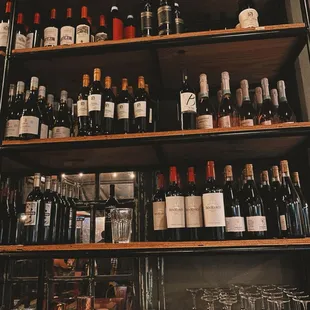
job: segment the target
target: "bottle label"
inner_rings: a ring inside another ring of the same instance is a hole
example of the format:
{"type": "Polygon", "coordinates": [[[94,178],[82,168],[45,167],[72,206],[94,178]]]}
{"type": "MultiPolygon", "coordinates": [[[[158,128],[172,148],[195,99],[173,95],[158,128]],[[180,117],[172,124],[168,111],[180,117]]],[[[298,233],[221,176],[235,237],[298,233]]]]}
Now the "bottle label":
{"type": "Polygon", "coordinates": [[[286,216],[284,215],[280,215],[280,226],[282,231],[287,231],[286,216]]]}
{"type": "Polygon", "coordinates": [[[75,30],[75,28],[71,26],[64,26],[61,28],[60,35],[60,45],[67,45],[74,44],[75,30]]]}
{"type": "Polygon", "coordinates": [[[48,27],[44,29],[44,46],[57,46],[58,40],[58,29],[55,27],[48,27]]]}
{"type": "Polygon", "coordinates": [[[19,137],[19,133],[20,121],[18,120],[9,120],[6,122],[5,137],[19,137]]]}
{"type": "Polygon", "coordinates": [[[95,225],[96,229],[95,230],[95,241],[96,243],[102,240],[103,239],[102,232],[105,232],[105,219],[107,219],[103,216],[97,216],[96,218],[95,225]]]}
{"type": "Polygon", "coordinates": [[[129,119],[129,103],[121,103],[117,105],[117,116],[118,120],[123,119],[129,119]]]}
{"type": "Polygon", "coordinates": [[[250,217],[246,217],[247,227],[247,231],[250,232],[254,232],[267,231],[266,217],[264,216],[248,216],[250,217]]]}
{"type": "Polygon", "coordinates": [[[51,210],[52,204],[51,202],[47,202],[46,204],[45,202],[44,218],[44,226],[50,226],[51,214],[51,210]]]}
{"type": "Polygon", "coordinates": [[[1,22],[3,23],[0,23],[0,47],[6,47],[7,45],[8,37],[9,23],[5,22],[1,22]]]}
{"type": "Polygon", "coordinates": [[[152,108],[149,108],[149,124],[152,124],[153,122],[153,112],[152,108]]]}
{"type": "Polygon", "coordinates": [[[238,216],[234,217],[226,217],[225,219],[226,225],[226,229],[225,227],[226,232],[244,232],[245,230],[245,222],[243,217],[239,217],[238,216]]]}
{"type": "Polygon", "coordinates": [[[142,32],[145,30],[151,30],[152,28],[152,14],[153,16],[152,12],[145,11],[147,12],[141,12],[141,28],[142,32]]]}
{"type": "Polygon", "coordinates": [[[15,49],[22,49],[26,48],[26,36],[19,33],[16,34],[15,43],[15,49]]]}
{"type": "Polygon", "coordinates": [[[48,138],[52,138],[53,136],[53,131],[51,130],[49,130],[48,134],[48,138]]]}
{"type": "Polygon", "coordinates": [[[39,118],[34,116],[22,116],[20,120],[20,123],[19,134],[31,134],[38,135],[39,133],[39,118]]]}
{"type": "Polygon", "coordinates": [[[27,34],[26,43],[26,48],[32,48],[33,38],[34,37],[34,33],[29,33],[27,34]]]}
{"type": "Polygon", "coordinates": [[[99,32],[101,33],[97,33],[95,36],[95,42],[103,41],[107,40],[108,36],[107,37],[107,33],[103,32],[99,32]]]}
{"type": "Polygon", "coordinates": [[[86,100],[78,100],[77,103],[77,116],[80,117],[84,116],[88,116],[88,101],[86,100]]]}
{"type": "Polygon", "coordinates": [[[110,118],[114,119],[114,116],[115,106],[114,102],[105,102],[104,117],[106,118],[110,118]]]}
{"type": "Polygon", "coordinates": [[[189,92],[185,92],[180,94],[181,108],[181,113],[187,113],[185,112],[195,113],[197,112],[196,101],[196,95],[193,93],[189,92]]]}
{"type": "Polygon", "coordinates": [[[181,18],[175,18],[175,29],[177,34],[179,34],[184,32],[184,20],[181,18]]]}
{"type": "Polygon", "coordinates": [[[121,19],[117,18],[113,18],[113,22],[112,20],[113,26],[113,30],[112,37],[113,35],[113,40],[119,40],[123,39],[123,23],[121,19]]]}
{"type": "Polygon", "coordinates": [[[261,121],[261,125],[269,125],[267,126],[271,125],[272,125],[272,124],[271,120],[267,120],[262,122],[261,121]]]}
{"type": "Polygon", "coordinates": [[[191,228],[201,227],[203,226],[202,207],[202,201],[201,196],[187,196],[189,197],[185,197],[185,201],[186,219],[186,227],[191,228]]]}
{"type": "Polygon", "coordinates": [[[37,210],[38,202],[26,202],[25,213],[26,218],[25,221],[24,226],[32,226],[36,225],[37,210]]]}
{"type": "Polygon", "coordinates": [[[231,127],[231,125],[230,116],[222,116],[224,117],[220,117],[218,121],[219,127],[222,128],[226,128],[231,127]]]}
{"type": "Polygon", "coordinates": [[[166,207],[167,223],[167,227],[170,228],[185,228],[185,214],[184,197],[182,196],[174,196],[170,197],[166,197],[166,207]]]}
{"type": "Polygon", "coordinates": [[[197,128],[200,129],[212,129],[213,127],[213,119],[212,115],[202,115],[197,117],[197,128]]]}
{"type": "Polygon", "coordinates": [[[53,130],[53,138],[65,138],[70,137],[70,129],[66,127],[61,126],[59,127],[54,127],[53,130]]]}
{"type": "Polygon", "coordinates": [[[203,194],[203,201],[204,219],[205,227],[224,227],[225,225],[225,217],[224,206],[223,193],[207,193],[203,194]]]}
{"type": "Polygon", "coordinates": [[[102,95],[98,94],[88,95],[88,112],[95,111],[101,111],[101,101],[102,95]]]}
{"type": "Polygon", "coordinates": [[[88,43],[90,40],[90,26],[89,26],[85,24],[81,24],[76,27],[76,43],[88,43]]]}
{"type": "Polygon", "coordinates": [[[166,208],[166,205],[164,201],[160,202],[153,202],[153,220],[154,230],[166,230],[167,228],[166,208]]]}
{"type": "Polygon", "coordinates": [[[254,122],[253,119],[246,119],[241,121],[241,126],[254,126],[254,122]]]}
{"type": "Polygon", "coordinates": [[[258,18],[258,13],[255,9],[249,8],[244,10],[239,14],[239,21],[242,29],[243,28],[248,28],[255,27],[259,27],[258,18]]]}
{"type": "Polygon", "coordinates": [[[48,138],[48,125],[44,124],[41,124],[40,137],[40,139],[44,139],[48,138]]]}
{"type": "Polygon", "coordinates": [[[136,30],[135,26],[131,26],[133,25],[129,26],[128,26],[124,28],[124,37],[125,39],[134,38],[136,37],[136,30]]]}
{"type": "Polygon", "coordinates": [[[135,118],[144,117],[146,117],[146,101],[138,101],[134,103],[134,114],[135,118]]]}
{"type": "Polygon", "coordinates": [[[172,17],[172,11],[171,6],[167,5],[166,5],[158,8],[157,12],[158,18],[158,23],[159,27],[165,24],[171,24],[172,20],[171,15],[172,17]]]}

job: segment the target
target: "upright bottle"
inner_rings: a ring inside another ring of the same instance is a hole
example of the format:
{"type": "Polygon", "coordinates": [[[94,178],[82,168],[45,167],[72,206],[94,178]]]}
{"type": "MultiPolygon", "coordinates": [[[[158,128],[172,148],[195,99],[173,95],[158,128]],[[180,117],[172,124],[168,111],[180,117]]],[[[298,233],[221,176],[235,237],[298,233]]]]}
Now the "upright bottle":
{"type": "Polygon", "coordinates": [[[243,126],[254,126],[256,123],[256,114],[249,96],[249,88],[248,81],[246,80],[242,80],[241,83],[242,94],[243,94],[242,106],[240,110],[240,125],[243,126]]]}
{"type": "Polygon", "coordinates": [[[261,110],[263,102],[262,88],[260,87],[256,87],[255,90],[255,100],[256,116],[259,124],[259,117],[261,113],[261,110]]]}
{"type": "Polygon", "coordinates": [[[173,33],[173,28],[172,30],[173,25],[172,16],[172,5],[170,1],[171,0],[160,0],[160,2],[159,6],[157,10],[158,24],[158,34],[161,35],[168,35],[173,33]]]}
{"type": "Polygon", "coordinates": [[[6,2],[5,11],[4,15],[0,19],[0,50],[5,51],[6,49],[7,44],[8,40],[9,30],[10,19],[11,7],[12,3],[11,0],[10,0],[6,2]]]}
{"type": "Polygon", "coordinates": [[[99,22],[99,27],[95,35],[95,42],[104,41],[108,39],[108,33],[106,24],[105,17],[104,15],[100,15],[99,22]]]}
{"type": "Polygon", "coordinates": [[[1,227],[0,236],[0,244],[6,245],[9,244],[10,224],[10,219],[9,198],[9,194],[10,180],[8,177],[6,180],[1,183],[1,202],[0,206],[1,210],[0,209],[1,218],[0,222],[1,220],[0,229],[1,227]]]}
{"type": "Polygon", "coordinates": [[[246,28],[259,27],[258,18],[258,13],[256,10],[252,0],[240,0],[238,1],[239,11],[239,19],[240,27],[242,28],[246,28]]]}
{"type": "Polygon", "coordinates": [[[216,123],[217,119],[215,110],[214,109],[212,104],[209,99],[209,89],[207,81],[207,77],[206,74],[201,74],[200,77],[200,88],[198,108],[197,124],[197,128],[200,129],[211,129],[215,127],[216,127],[216,123]]]}
{"type": "Polygon", "coordinates": [[[24,108],[22,112],[20,120],[19,137],[22,139],[32,139],[39,138],[40,136],[41,117],[37,102],[38,78],[36,77],[32,77],[31,80],[29,97],[25,103],[24,108]]]}
{"type": "Polygon", "coordinates": [[[156,130],[157,119],[156,112],[156,102],[154,102],[150,95],[149,86],[148,84],[145,84],[145,90],[147,94],[147,98],[148,114],[148,122],[147,131],[150,132],[155,132],[156,130]]]}
{"type": "Polygon", "coordinates": [[[110,34],[110,38],[113,40],[119,40],[123,39],[123,22],[120,16],[119,9],[117,5],[113,5],[111,8],[111,12],[110,17],[111,15],[110,21],[111,21],[109,26],[110,34]]]}
{"type": "Polygon", "coordinates": [[[134,104],[134,114],[135,120],[136,132],[147,132],[148,116],[149,109],[147,105],[147,94],[145,90],[145,81],[143,76],[139,76],[138,81],[138,88],[135,95],[134,104]]]}
{"type": "MultiPolygon", "coordinates": [[[[44,203],[51,207],[50,218],[47,218],[47,223],[49,222],[50,223],[49,228],[49,232],[48,236],[50,239],[50,243],[55,244],[60,243],[60,232],[61,228],[60,209],[60,200],[58,199],[57,190],[57,176],[50,176],[52,177],[48,177],[51,183],[49,191],[48,188],[48,184],[46,185],[46,189],[44,195],[44,203]]],[[[49,211],[49,208],[45,209],[49,211]]]]}
{"type": "Polygon", "coordinates": [[[65,21],[64,21],[63,25],[60,30],[60,45],[70,45],[75,43],[75,27],[72,16],[72,8],[67,8],[66,17],[65,21]]]}
{"type": "Polygon", "coordinates": [[[141,26],[141,31],[142,37],[152,36],[153,34],[153,14],[152,5],[150,0],[143,0],[142,5],[142,9],[140,14],[141,26]]]}
{"type": "Polygon", "coordinates": [[[17,182],[12,182],[14,181],[10,180],[6,183],[9,185],[8,205],[9,205],[8,209],[9,217],[8,241],[8,243],[12,245],[16,243],[17,229],[17,204],[20,204],[20,201],[17,201],[17,195],[18,197],[17,188],[17,182]]]}
{"type": "Polygon", "coordinates": [[[46,110],[48,121],[48,138],[52,138],[52,133],[55,122],[55,118],[53,109],[54,97],[52,94],[48,94],[47,97],[47,112],[46,110]]]}
{"type": "Polygon", "coordinates": [[[33,190],[29,194],[26,200],[25,215],[26,217],[24,225],[25,225],[24,232],[24,244],[39,244],[42,242],[43,238],[44,212],[43,195],[40,189],[41,176],[38,172],[34,176],[34,185],[33,190]]]}
{"type": "Polygon", "coordinates": [[[225,230],[225,237],[228,239],[243,239],[245,236],[245,224],[243,210],[241,206],[240,201],[238,198],[233,182],[233,175],[232,166],[228,165],[224,168],[224,173],[225,183],[223,189],[224,200],[225,212],[225,221],[226,225],[225,230]]]}
{"type": "Polygon", "coordinates": [[[62,198],[64,211],[63,212],[62,225],[63,229],[62,234],[62,243],[68,244],[69,231],[69,227],[70,211],[70,204],[67,198],[67,184],[64,182],[62,182],[61,187],[61,193],[62,191],[61,198],[62,198]]]}
{"type": "Polygon", "coordinates": [[[62,227],[63,207],[63,203],[61,197],[61,187],[60,182],[58,182],[57,176],[52,176],[52,192],[54,199],[56,212],[55,216],[56,220],[55,225],[55,242],[58,244],[62,242],[62,227]]]}
{"type": "Polygon", "coordinates": [[[23,13],[18,13],[17,20],[16,28],[15,33],[15,43],[14,48],[17,49],[22,49],[26,48],[26,39],[27,41],[26,35],[26,31],[24,23],[24,17],[23,13]]]}
{"type": "Polygon", "coordinates": [[[34,15],[34,19],[33,24],[27,35],[26,44],[26,48],[42,47],[42,31],[40,23],[40,13],[35,13],[34,15]]]}
{"type": "Polygon", "coordinates": [[[278,114],[279,102],[278,93],[277,89],[271,89],[271,99],[273,107],[273,115],[272,124],[280,123],[279,122],[279,118],[278,114]]]}
{"type": "Polygon", "coordinates": [[[183,68],[182,73],[182,85],[180,91],[180,109],[181,117],[180,115],[181,125],[181,129],[183,130],[192,129],[196,129],[196,116],[197,112],[196,97],[194,89],[192,89],[188,82],[188,77],[187,70],[183,68]]]}
{"type": "Polygon", "coordinates": [[[52,244],[53,242],[53,231],[55,228],[55,209],[53,203],[54,198],[52,193],[51,190],[51,177],[49,176],[45,176],[45,190],[43,194],[44,214],[43,238],[43,243],[46,244],[52,244]]]}
{"type": "Polygon", "coordinates": [[[216,183],[215,169],[214,165],[214,161],[208,161],[206,168],[206,178],[205,189],[202,196],[203,202],[204,223],[205,227],[205,236],[206,240],[224,240],[225,238],[224,231],[225,233],[225,218],[223,190],[216,183]]]}
{"type": "Polygon", "coordinates": [[[115,195],[115,186],[114,184],[110,184],[110,196],[105,205],[104,213],[105,215],[105,238],[104,236],[105,243],[112,243],[112,237],[111,218],[111,210],[115,209],[115,208],[119,207],[119,203],[116,198],[115,195]]]}
{"type": "Polygon", "coordinates": [[[263,96],[263,102],[259,117],[259,124],[264,125],[271,125],[274,117],[274,108],[272,103],[270,94],[269,89],[269,83],[267,78],[263,78],[261,81],[263,96]]]}
{"type": "Polygon", "coordinates": [[[186,225],[186,235],[187,233],[186,239],[193,241],[197,241],[203,239],[203,229],[202,202],[201,193],[197,189],[196,184],[195,171],[194,167],[188,167],[188,187],[185,196],[185,203],[186,225]]]}
{"type": "Polygon", "coordinates": [[[101,133],[102,112],[103,101],[102,99],[103,95],[103,91],[100,80],[101,80],[101,71],[99,68],[95,68],[94,71],[94,78],[93,82],[90,87],[89,91],[88,102],[88,109],[90,121],[90,126],[91,134],[94,135],[100,135],[101,133]]]}
{"type": "Polygon", "coordinates": [[[104,109],[104,113],[102,123],[102,132],[105,134],[110,134],[114,133],[114,124],[115,104],[115,97],[111,88],[112,82],[112,81],[111,77],[107,76],[105,78],[105,87],[103,93],[104,109]]]}
{"type": "Polygon", "coordinates": [[[58,23],[56,19],[56,9],[53,9],[51,10],[50,19],[47,26],[44,30],[44,46],[57,46],[58,44],[58,40],[59,32],[58,23]]]}
{"type": "Polygon", "coordinates": [[[56,119],[54,128],[53,129],[53,138],[65,138],[70,137],[71,130],[70,121],[68,113],[67,100],[68,95],[67,91],[63,90],[61,92],[60,98],[60,102],[57,119],[56,119]]]}
{"type": "Polygon", "coordinates": [[[83,6],[81,9],[81,18],[77,24],[76,29],[76,43],[86,43],[91,42],[91,27],[89,22],[87,18],[88,14],[88,10],[86,6],[83,6]]]}
{"type": "Polygon", "coordinates": [[[287,100],[285,86],[285,82],[282,80],[281,80],[277,82],[277,86],[279,93],[279,101],[280,101],[278,110],[279,122],[282,123],[292,123],[296,121],[296,117],[287,100]]]}
{"type": "Polygon", "coordinates": [[[68,239],[68,243],[72,243],[71,244],[75,243],[75,239],[76,223],[76,204],[73,198],[73,191],[72,186],[70,186],[68,191],[68,195],[67,200],[68,201],[70,206],[69,217],[69,222],[68,239]]]}
{"type": "Polygon", "coordinates": [[[238,111],[240,112],[242,108],[243,98],[243,93],[241,88],[238,88],[236,91],[236,106],[238,111]]]}
{"type": "Polygon", "coordinates": [[[124,26],[124,38],[126,39],[135,38],[136,36],[136,28],[135,21],[133,15],[129,14],[126,19],[124,26]]]}
{"type": "Polygon", "coordinates": [[[82,88],[78,96],[77,105],[78,126],[78,135],[81,136],[88,136],[89,134],[89,122],[88,107],[88,103],[89,85],[90,79],[88,74],[83,74],[83,79],[82,88]]]}
{"type": "Polygon", "coordinates": [[[74,123],[73,106],[73,100],[72,98],[68,98],[67,100],[68,116],[70,124],[70,136],[74,136],[74,131],[73,133],[74,128],[73,127],[74,123]]]}
{"type": "Polygon", "coordinates": [[[116,109],[117,117],[117,124],[116,129],[117,133],[129,133],[130,131],[130,119],[133,113],[132,99],[128,92],[128,81],[125,77],[122,80],[122,86],[121,91],[117,99],[117,105],[116,109]]]}
{"type": "Polygon", "coordinates": [[[47,139],[48,137],[48,129],[49,131],[48,125],[49,123],[46,108],[46,99],[45,101],[46,95],[46,88],[45,86],[41,86],[39,87],[38,98],[38,107],[40,112],[41,118],[40,139],[47,139]]]}
{"type": "Polygon", "coordinates": [[[180,6],[179,8],[179,3],[175,2],[174,3],[174,20],[175,26],[174,24],[175,29],[175,33],[178,34],[183,33],[184,31],[184,21],[182,17],[181,18],[180,6]]]}

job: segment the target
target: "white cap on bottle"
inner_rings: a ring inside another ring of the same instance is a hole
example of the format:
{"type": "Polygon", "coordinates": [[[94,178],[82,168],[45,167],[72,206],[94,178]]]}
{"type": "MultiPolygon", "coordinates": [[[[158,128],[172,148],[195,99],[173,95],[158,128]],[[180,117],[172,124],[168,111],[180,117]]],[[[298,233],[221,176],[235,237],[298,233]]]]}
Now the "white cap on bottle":
{"type": "Polygon", "coordinates": [[[262,91],[263,89],[263,94],[264,100],[265,98],[270,99],[269,87],[269,83],[268,78],[263,78],[261,81],[262,91]]]}
{"type": "Polygon", "coordinates": [[[240,83],[242,91],[242,94],[243,98],[247,99],[247,100],[251,99],[249,97],[249,88],[248,81],[245,79],[240,82],[240,83]]]}
{"type": "Polygon", "coordinates": [[[262,88],[260,87],[256,87],[255,89],[255,93],[256,103],[259,105],[261,105],[263,102],[262,92],[262,88]]]}
{"type": "Polygon", "coordinates": [[[208,96],[209,96],[209,89],[207,79],[207,75],[205,74],[200,74],[199,78],[200,84],[200,95],[201,97],[208,96]]]}
{"type": "Polygon", "coordinates": [[[17,84],[17,94],[19,94],[24,93],[25,87],[25,83],[22,81],[18,81],[17,84]]]}
{"type": "Polygon", "coordinates": [[[236,102],[238,107],[240,108],[242,105],[243,97],[242,93],[242,89],[240,88],[239,87],[236,91],[236,102]]]}
{"type": "Polygon", "coordinates": [[[39,90],[38,95],[40,97],[44,97],[45,99],[46,91],[46,87],[44,86],[39,86],[39,90]]]}
{"type": "Polygon", "coordinates": [[[222,87],[223,95],[227,94],[225,93],[230,93],[230,88],[229,79],[230,81],[229,73],[226,71],[225,71],[221,73],[222,87]]]}
{"type": "Polygon", "coordinates": [[[31,90],[35,89],[34,90],[38,89],[39,79],[37,77],[32,77],[31,79],[30,88],[31,90]]]}
{"type": "Polygon", "coordinates": [[[278,96],[278,92],[277,89],[271,89],[271,99],[274,106],[277,107],[279,106],[278,96]]]}
{"type": "Polygon", "coordinates": [[[285,82],[283,80],[279,80],[277,83],[277,87],[279,92],[279,96],[280,102],[288,100],[286,98],[286,91],[285,82]]]}

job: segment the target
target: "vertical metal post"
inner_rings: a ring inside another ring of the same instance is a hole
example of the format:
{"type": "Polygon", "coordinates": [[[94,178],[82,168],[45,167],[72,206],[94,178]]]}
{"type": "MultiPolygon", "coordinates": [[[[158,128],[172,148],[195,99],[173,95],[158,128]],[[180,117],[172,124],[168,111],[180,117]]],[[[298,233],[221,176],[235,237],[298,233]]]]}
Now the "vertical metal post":
{"type": "Polygon", "coordinates": [[[310,18],[309,14],[310,12],[309,7],[308,0],[300,0],[301,11],[303,20],[306,26],[307,30],[307,48],[309,60],[310,60],[310,18]]]}
{"type": "Polygon", "coordinates": [[[9,266],[11,263],[9,258],[7,258],[4,260],[3,279],[3,286],[1,300],[1,306],[4,307],[0,309],[9,309],[10,300],[9,296],[11,296],[11,294],[9,292],[9,288],[11,287],[11,283],[9,283],[9,275],[10,277],[9,270],[9,266]]]}
{"type": "Polygon", "coordinates": [[[40,259],[39,262],[39,270],[37,292],[37,309],[43,309],[46,307],[44,307],[45,295],[45,261],[44,259],[40,259]]]}

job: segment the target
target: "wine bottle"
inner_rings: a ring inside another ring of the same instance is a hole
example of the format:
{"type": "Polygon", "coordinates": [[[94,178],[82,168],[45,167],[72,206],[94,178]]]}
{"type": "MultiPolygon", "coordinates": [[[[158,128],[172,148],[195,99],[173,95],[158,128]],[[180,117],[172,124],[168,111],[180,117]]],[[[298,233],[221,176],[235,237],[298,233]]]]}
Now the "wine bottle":
{"type": "Polygon", "coordinates": [[[258,18],[258,13],[255,8],[253,2],[253,0],[240,0],[238,1],[239,11],[239,21],[241,28],[246,28],[259,27],[258,18]]]}
{"type": "Polygon", "coordinates": [[[143,76],[139,76],[138,79],[138,88],[135,95],[134,104],[134,113],[136,129],[136,132],[147,132],[148,115],[149,109],[147,105],[147,94],[145,90],[145,81],[143,76]]]}
{"type": "Polygon", "coordinates": [[[152,5],[150,0],[143,0],[142,5],[142,9],[140,14],[141,26],[141,31],[142,37],[152,36],[153,34],[153,14],[152,5]]]}
{"type": "Polygon", "coordinates": [[[29,97],[25,103],[24,108],[22,112],[20,120],[19,137],[22,139],[34,139],[40,137],[41,115],[37,103],[38,77],[32,77],[31,80],[29,97]]]}
{"type": "Polygon", "coordinates": [[[38,106],[40,113],[41,122],[40,135],[40,139],[47,139],[48,137],[48,129],[49,131],[48,125],[49,123],[46,108],[46,99],[45,101],[46,95],[46,88],[45,86],[41,86],[39,87],[38,98],[38,106]]]}
{"type": "Polygon", "coordinates": [[[62,243],[68,244],[69,229],[69,225],[70,209],[70,204],[68,200],[67,199],[67,185],[64,180],[61,183],[61,196],[63,205],[62,222],[62,237],[61,235],[62,243]]]}
{"type": "Polygon", "coordinates": [[[100,135],[101,133],[101,128],[102,112],[101,114],[103,103],[102,105],[103,99],[102,100],[103,95],[103,91],[100,80],[101,80],[101,71],[99,68],[95,68],[94,71],[94,78],[93,82],[90,87],[88,99],[88,109],[90,120],[90,126],[91,134],[94,135],[100,135]]]}
{"type": "Polygon", "coordinates": [[[90,25],[90,42],[95,42],[95,36],[94,29],[92,25],[92,18],[89,16],[87,16],[87,19],[90,25]]]}
{"type": "Polygon", "coordinates": [[[43,194],[44,214],[43,238],[43,243],[46,244],[50,244],[54,243],[53,240],[53,230],[55,225],[54,220],[55,222],[55,211],[56,211],[53,204],[53,196],[51,190],[51,177],[49,176],[45,176],[45,190],[43,194]]]}
{"type": "Polygon", "coordinates": [[[103,92],[104,112],[103,118],[102,121],[102,132],[105,134],[110,134],[114,133],[114,124],[115,104],[115,97],[111,89],[112,81],[111,77],[107,76],[105,78],[105,87],[103,92]]]}
{"type": "Polygon", "coordinates": [[[9,187],[8,194],[8,202],[9,208],[8,212],[9,216],[9,220],[8,239],[8,243],[12,245],[16,243],[17,229],[17,203],[21,203],[17,201],[17,185],[15,180],[15,182],[10,179],[7,183],[9,187]]]}
{"type": "Polygon", "coordinates": [[[282,123],[291,123],[295,122],[296,118],[294,113],[289,104],[287,100],[285,88],[285,82],[282,80],[281,80],[277,82],[278,92],[279,90],[279,100],[280,102],[278,110],[279,122],[282,123]]]}
{"type": "Polygon", "coordinates": [[[170,0],[160,0],[160,2],[159,6],[157,10],[158,24],[158,34],[161,35],[168,35],[173,33],[172,26],[172,6],[170,0]]]}
{"type": "Polygon", "coordinates": [[[86,6],[82,6],[81,11],[81,18],[77,24],[76,29],[76,43],[86,43],[91,42],[91,27],[89,22],[87,19],[88,13],[88,9],[86,6]]]}
{"type": "Polygon", "coordinates": [[[209,99],[209,89],[207,81],[207,75],[205,74],[201,74],[200,77],[200,85],[199,102],[198,106],[197,127],[199,129],[211,129],[215,127],[216,127],[216,113],[214,109],[212,104],[209,99]]]}
{"type": "Polygon", "coordinates": [[[113,93],[116,99],[118,96],[118,91],[117,86],[112,86],[111,88],[113,93]]]}
{"type": "Polygon", "coordinates": [[[135,21],[133,15],[129,14],[126,19],[124,26],[124,38],[126,39],[135,38],[136,36],[136,28],[135,21]]]}
{"type": "Polygon", "coordinates": [[[60,182],[58,182],[57,176],[52,176],[51,181],[52,179],[52,192],[54,204],[55,212],[55,225],[53,231],[53,240],[58,244],[62,242],[62,222],[63,208],[62,201],[60,193],[61,193],[61,187],[60,182]]]}
{"type": "Polygon", "coordinates": [[[14,48],[17,49],[22,49],[26,48],[26,39],[27,41],[26,35],[26,31],[24,23],[24,17],[23,13],[18,13],[17,20],[16,28],[15,33],[15,41],[14,48]]]}
{"type": "Polygon", "coordinates": [[[156,130],[156,111],[155,106],[156,108],[156,102],[153,101],[150,95],[149,86],[148,84],[145,84],[145,91],[147,95],[148,116],[148,120],[147,131],[150,132],[155,132],[156,130]]]}
{"type": "Polygon", "coordinates": [[[65,21],[64,21],[63,25],[60,30],[60,45],[70,45],[75,43],[75,30],[74,23],[72,17],[72,8],[67,8],[66,17],[65,21]]]}
{"type": "Polygon", "coordinates": [[[243,95],[242,106],[240,110],[240,125],[243,126],[254,126],[256,123],[256,114],[249,96],[249,88],[248,81],[246,80],[242,80],[240,84],[241,84],[242,94],[243,95]]]}
{"type": "Polygon", "coordinates": [[[74,136],[73,127],[73,100],[72,98],[68,98],[67,101],[68,115],[70,126],[70,135],[71,137],[74,136]]]}
{"type": "Polygon", "coordinates": [[[267,233],[267,225],[266,221],[265,210],[261,196],[260,196],[255,183],[254,178],[253,168],[252,164],[246,164],[245,169],[245,178],[246,182],[243,187],[242,194],[242,201],[244,212],[246,218],[247,238],[252,239],[258,239],[265,238],[267,233]]]}
{"type": "Polygon", "coordinates": [[[112,237],[111,218],[111,210],[115,209],[115,208],[119,207],[119,203],[116,198],[115,195],[115,186],[114,184],[110,184],[110,194],[109,198],[106,203],[105,206],[104,210],[105,224],[104,239],[105,243],[112,243],[112,237]]]}
{"type": "Polygon", "coordinates": [[[293,184],[295,188],[300,199],[302,205],[303,217],[303,226],[305,235],[308,236],[310,235],[310,231],[309,214],[309,208],[308,203],[306,200],[300,185],[299,173],[297,172],[293,172],[292,176],[293,184]]]}
{"type": "Polygon", "coordinates": [[[240,112],[242,108],[243,99],[243,95],[241,87],[240,89],[239,87],[236,91],[236,106],[238,111],[240,112]]]}
{"type": "Polygon", "coordinates": [[[52,9],[51,11],[50,18],[49,22],[47,26],[44,30],[44,46],[57,46],[58,44],[58,40],[59,32],[58,23],[56,19],[56,9],[52,9]]]}
{"type": "Polygon", "coordinates": [[[174,12],[175,32],[176,34],[180,34],[184,32],[184,21],[182,17],[181,18],[180,6],[179,8],[179,3],[175,2],[174,3],[174,12]]]}
{"type": "Polygon", "coordinates": [[[166,192],[165,196],[166,202],[166,206],[167,224],[169,239],[171,241],[180,241],[184,240],[185,224],[185,204],[184,195],[181,190],[178,184],[177,172],[177,168],[174,166],[170,167],[169,180],[169,186],[166,192]]]}
{"type": "Polygon", "coordinates": [[[100,15],[99,26],[99,27],[95,35],[95,42],[104,41],[108,39],[108,33],[104,15],[100,15]]]}
{"type": "Polygon", "coordinates": [[[26,42],[26,48],[28,48],[41,47],[43,43],[42,40],[42,32],[40,22],[40,13],[35,13],[34,15],[34,19],[33,24],[27,35],[26,42]]]}
{"type": "Polygon", "coordinates": [[[34,178],[34,184],[33,189],[28,195],[26,200],[25,215],[26,217],[24,225],[25,225],[24,230],[24,244],[40,244],[43,238],[44,212],[43,195],[40,189],[41,177],[40,173],[35,173],[34,178]]]}
{"type": "Polygon", "coordinates": [[[192,129],[196,129],[196,116],[197,112],[196,97],[194,89],[192,89],[188,82],[188,77],[187,70],[183,68],[182,73],[182,85],[180,91],[180,107],[181,117],[180,115],[181,123],[181,129],[183,130],[192,129]]]}
{"type": "Polygon", "coordinates": [[[216,183],[215,170],[214,165],[214,161],[208,161],[206,168],[206,178],[205,189],[202,196],[203,204],[204,221],[205,229],[205,238],[208,240],[225,240],[224,230],[225,232],[225,215],[224,206],[223,189],[219,187],[216,183]]]}
{"type": "Polygon", "coordinates": [[[267,78],[263,78],[261,81],[263,96],[263,103],[261,109],[261,111],[259,117],[259,124],[264,125],[271,125],[274,117],[274,108],[272,103],[270,94],[269,89],[269,83],[267,78]]]}
{"type": "Polygon", "coordinates": [[[120,93],[117,99],[117,109],[116,107],[117,115],[117,133],[129,133],[130,131],[130,117],[133,114],[132,99],[128,92],[128,81],[126,78],[122,79],[122,88],[120,93]]]}
{"type": "Polygon", "coordinates": [[[83,81],[82,88],[78,96],[77,106],[78,126],[78,135],[81,136],[88,136],[89,134],[89,125],[88,104],[89,84],[90,79],[88,74],[84,74],[83,77],[83,81]]]}
{"type": "Polygon", "coordinates": [[[76,223],[76,204],[73,198],[73,191],[72,186],[70,186],[68,191],[68,195],[67,200],[68,201],[70,206],[69,217],[69,222],[68,239],[68,243],[72,243],[71,244],[75,243],[75,239],[76,223]]]}
{"type": "Polygon", "coordinates": [[[52,133],[55,121],[55,118],[53,110],[54,97],[52,94],[48,94],[47,97],[47,110],[46,110],[48,121],[48,138],[52,138],[52,133]]]}
{"type": "Polygon", "coordinates": [[[48,232],[46,235],[48,237],[51,244],[55,244],[60,243],[61,220],[60,217],[60,201],[57,194],[57,176],[52,176],[45,180],[51,183],[45,185],[45,192],[43,192],[45,207],[47,204],[48,208],[45,208],[45,212],[50,210],[50,217],[45,217],[46,226],[49,223],[49,228],[45,227],[45,231],[48,232]]]}
{"type": "Polygon", "coordinates": [[[1,226],[0,237],[0,244],[6,245],[9,244],[10,220],[9,199],[9,192],[10,180],[8,177],[6,180],[1,183],[1,199],[0,203],[1,211],[0,209],[1,219],[1,223],[0,228],[1,226]]]}
{"type": "Polygon", "coordinates": [[[110,17],[111,15],[110,21],[111,21],[109,26],[110,34],[110,39],[115,40],[119,40],[123,39],[123,22],[120,16],[119,10],[118,6],[114,5],[111,8],[111,12],[110,17]]]}
{"type": "Polygon", "coordinates": [[[255,90],[255,97],[256,109],[258,124],[259,122],[259,117],[261,113],[261,110],[263,102],[262,88],[260,87],[256,87],[255,90]]]}
{"type": "Polygon", "coordinates": [[[201,193],[198,191],[196,186],[195,171],[194,167],[188,167],[188,187],[185,196],[185,203],[186,225],[186,229],[187,239],[191,241],[197,241],[203,239],[203,229],[202,202],[201,193]]]}
{"type": "Polygon", "coordinates": [[[61,92],[60,99],[60,103],[58,111],[58,115],[53,129],[53,138],[65,138],[70,137],[71,127],[70,121],[68,113],[67,100],[68,95],[67,91],[63,90],[61,92]]]}
{"type": "Polygon", "coordinates": [[[271,89],[270,94],[271,92],[271,98],[273,109],[273,115],[272,124],[280,123],[279,122],[278,110],[279,106],[278,93],[277,89],[271,89]]]}
{"type": "Polygon", "coordinates": [[[225,183],[223,189],[224,200],[225,212],[225,221],[226,225],[225,230],[225,237],[228,239],[243,239],[245,236],[245,224],[243,210],[234,187],[233,180],[233,175],[232,166],[228,165],[224,168],[224,173],[225,183]]]}
{"type": "Polygon", "coordinates": [[[0,50],[5,52],[7,44],[8,40],[9,30],[10,19],[11,7],[12,3],[11,0],[10,0],[6,2],[5,11],[5,12],[1,19],[0,20],[0,50]]]}

